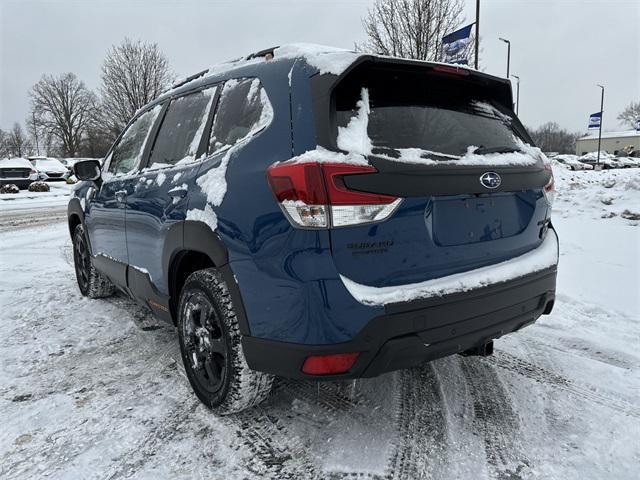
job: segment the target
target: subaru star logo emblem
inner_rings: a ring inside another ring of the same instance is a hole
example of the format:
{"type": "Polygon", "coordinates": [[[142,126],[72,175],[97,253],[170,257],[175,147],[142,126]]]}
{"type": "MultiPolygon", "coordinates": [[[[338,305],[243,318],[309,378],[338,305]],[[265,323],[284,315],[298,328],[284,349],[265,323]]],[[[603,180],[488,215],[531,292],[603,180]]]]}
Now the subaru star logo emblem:
{"type": "Polygon", "coordinates": [[[485,187],[489,189],[493,189],[498,188],[501,184],[501,178],[499,174],[495,172],[485,172],[480,178],[480,183],[485,187]]]}

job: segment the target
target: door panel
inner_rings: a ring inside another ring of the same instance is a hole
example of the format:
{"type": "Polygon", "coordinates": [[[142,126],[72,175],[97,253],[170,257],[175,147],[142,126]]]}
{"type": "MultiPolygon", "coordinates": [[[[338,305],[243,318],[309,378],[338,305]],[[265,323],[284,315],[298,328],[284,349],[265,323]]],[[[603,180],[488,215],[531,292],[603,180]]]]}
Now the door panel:
{"type": "MultiPolygon", "coordinates": [[[[186,219],[189,189],[193,187],[199,164],[193,162],[204,150],[204,145],[200,145],[206,126],[211,123],[211,109],[215,102],[217,87],[215,86],[197,92],[188,94],[171,101],[163,118],[149,154],[149,167],[126,186],[127,194],[126,228],[127,232],[127,242],[130,265],[148,276],[153,288],[163,295],[168,296],[167,273],[164,271],[163,252],[167,236],[174,225],[186,219]]],[[[133,293],[145,300],[141,295],[147,295],[148,289],[139,289],[133,293]]]]}
{"type": "MultiPolygon", "coordinates": [[[[85,219],[86,224],[93,255],[101,258],[100,263],[114,263],[124,265],[128,264],[128,257],[125,226],[126,194],[133,179],[129,176],[140,167],[149,135],[163,106],[159,105],[141,114],[128,126],[115,145],[105,161],[103,175],[103,183],[94,193],[93,197],[89,202],[85,219]]],[[[126,286],[126,278],[117,275],[110,278],[122,286],[126,286]]],[[[113,271],[122,272],[122,268],[114,268],[113,271]]]]}

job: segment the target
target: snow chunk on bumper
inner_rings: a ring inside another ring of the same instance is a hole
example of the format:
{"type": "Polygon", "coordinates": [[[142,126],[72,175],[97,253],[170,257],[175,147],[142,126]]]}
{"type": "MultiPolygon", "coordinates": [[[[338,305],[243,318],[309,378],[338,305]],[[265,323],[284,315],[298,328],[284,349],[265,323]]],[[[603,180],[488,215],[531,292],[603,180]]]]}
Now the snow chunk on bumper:
{"type": "Polygon", "coordinates": [[[340,278],[351,295],[362,304],[373,306],[379,306],[392,303],[407,302],[419,299],[424,299],[468,291],[522,277],[524,272],[533,273],[555,266],[558,262],[558,239],[554,230],[550,229],[548,235],[539,247],[518,257],[493,265],[470,271],[417,283],[387,287],[375,287],[359,284],[340,274],[340,278]]]}

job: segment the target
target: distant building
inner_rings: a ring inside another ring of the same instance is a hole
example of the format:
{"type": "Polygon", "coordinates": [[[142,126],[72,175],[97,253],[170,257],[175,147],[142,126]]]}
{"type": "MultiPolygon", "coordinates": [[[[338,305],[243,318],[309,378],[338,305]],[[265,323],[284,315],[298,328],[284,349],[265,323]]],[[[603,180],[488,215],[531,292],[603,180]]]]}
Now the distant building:
{"type": "MultiPolygon", "coordinates": [[[[616,155],[628,146],[633,146],[635,151],[640,151],[640,131],[634,130],[629,131],[615,132],[603,132],[601,142],[601,150],[616,155]]],[[[587,134],[587,136],[576,139],[576,155],[583,155],[587,153],[597,151],[598,147],[598,132],[587,134]]]]}

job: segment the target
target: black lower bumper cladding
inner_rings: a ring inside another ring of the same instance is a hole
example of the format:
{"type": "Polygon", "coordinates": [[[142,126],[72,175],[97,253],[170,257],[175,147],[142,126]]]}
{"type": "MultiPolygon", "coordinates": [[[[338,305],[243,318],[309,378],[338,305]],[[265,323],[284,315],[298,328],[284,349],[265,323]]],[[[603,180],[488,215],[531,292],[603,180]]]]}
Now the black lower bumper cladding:
{"type": "Polygon", "coordinates": [[[508,333],[514,332],[536,321],[541,315],[550,313],[554,303],[557,271],[555,267],[513,280],[471,291],[407,303],[386,305],[384,315],[374,318],[352,341],[331,345],[309,345],[281,342],[246,336],[242,339],[245,356],[250,368],[290,378],[323,379],[327,380],[372,377],[385,372],[416,366],[424,362],[479,347],[508,333]],[[327,376],[306,375],[301,371],[304,360],[311,355],[325,355],[360,351],[357,361],[347,373],[327,376]]]}

